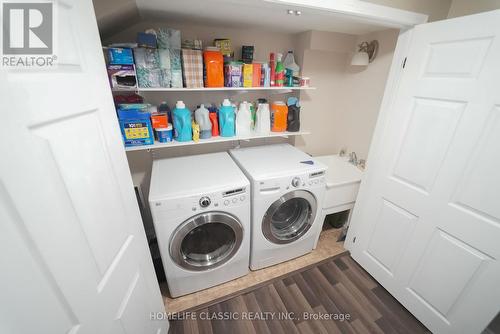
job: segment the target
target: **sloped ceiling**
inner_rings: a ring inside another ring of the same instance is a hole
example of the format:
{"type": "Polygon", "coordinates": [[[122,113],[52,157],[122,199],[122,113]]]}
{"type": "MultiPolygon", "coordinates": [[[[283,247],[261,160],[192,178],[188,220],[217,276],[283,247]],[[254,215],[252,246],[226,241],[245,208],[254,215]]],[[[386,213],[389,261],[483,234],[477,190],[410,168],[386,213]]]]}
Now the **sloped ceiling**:
{"type": "Polygon", "coordinates": [[[93,4],[100,33],[102,39],[104,39],[119,31],[140,21],[141,17],[140,17],[138,8],[135,0],[93,0],[93,4]]]}

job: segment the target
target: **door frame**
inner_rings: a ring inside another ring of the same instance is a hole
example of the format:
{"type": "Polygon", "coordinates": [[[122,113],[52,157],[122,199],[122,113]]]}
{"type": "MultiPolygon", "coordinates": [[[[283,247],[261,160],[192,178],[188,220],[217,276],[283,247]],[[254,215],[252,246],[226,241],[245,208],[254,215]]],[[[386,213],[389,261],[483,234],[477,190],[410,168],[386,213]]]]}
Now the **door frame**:
{"type": "Polygon", "coordinates": [[[392,115],[397,93],[399,89],[400,84],[403,73],[404,65],[407,60],[408,50],[410,46],[413,34],[413,28],[408,29],[401,29],[397,41],[396,47],[390,69],[375,128],[370,145],[367,158],[368,167],[362,177],[362,180],[356,201],[352,211],[350,220],[355,223],[350,224],[344,244],[344,248],[352,252],[354,242],[355,242],[356,232],[359,225],[354,222],[369,218],[365,217],[361,217],[362,214],[358,208],[363,206],[369,200],[368,196],[373,185],[373,179],[372,175],[376,174],[378,165],[374,164],[370,169],[370,161],[374,161],[376,157],[380,155],[381,145],[385,138],[386,128],[391,115],[392,115]]]}

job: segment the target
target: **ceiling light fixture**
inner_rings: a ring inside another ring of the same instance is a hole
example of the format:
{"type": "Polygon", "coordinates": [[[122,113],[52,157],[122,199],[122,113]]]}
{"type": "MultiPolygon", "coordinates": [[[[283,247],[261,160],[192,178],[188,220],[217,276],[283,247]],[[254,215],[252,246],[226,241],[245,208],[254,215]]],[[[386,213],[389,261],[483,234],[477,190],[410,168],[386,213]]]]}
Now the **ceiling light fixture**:
{"type": "Polygon", "coordinates": [[[294,14],[294,10],[288,9],[287,12],[289,15],[293,15],[294,14]]]}
{"type": "Polygon", "coordinates": [[[302,14],[301,11],[297,11],[299,10],[295,11],[295,15],[300,16],[302,14]]]}

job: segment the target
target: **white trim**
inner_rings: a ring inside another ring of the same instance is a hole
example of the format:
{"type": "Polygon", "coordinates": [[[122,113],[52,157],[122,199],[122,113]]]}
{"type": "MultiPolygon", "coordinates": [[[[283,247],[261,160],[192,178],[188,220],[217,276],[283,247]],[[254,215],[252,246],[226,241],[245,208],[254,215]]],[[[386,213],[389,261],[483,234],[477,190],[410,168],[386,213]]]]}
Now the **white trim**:
{"type": "Polygon", "coordinates": [[[340,1],[328,0],[265,0],[263,1],[287,5],[291,5],[300,7],[327,11],[353,17],[388,27],[406,29],[422,23],[426,23],[428,19],[427,15],[375,4],[357,0],[344,0],[340,1]]]}

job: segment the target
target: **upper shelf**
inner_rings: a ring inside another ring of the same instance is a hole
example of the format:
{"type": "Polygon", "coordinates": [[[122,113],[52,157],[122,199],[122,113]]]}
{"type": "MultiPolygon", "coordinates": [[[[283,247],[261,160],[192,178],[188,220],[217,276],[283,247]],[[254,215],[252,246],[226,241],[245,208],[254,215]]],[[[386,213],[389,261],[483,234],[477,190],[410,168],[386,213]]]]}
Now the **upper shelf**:
{"type": "Polygon", "coordinates": [[[315,90],[315,87],[219,87],[215,88],[147,88],[125,89],[113,88],[113,91],[118,92],[131,92],[135,91],[140,92],[199,92],[222,91],[238,91],[242,92],[247,91],[284,91],[307,90],[315,90]]]}

